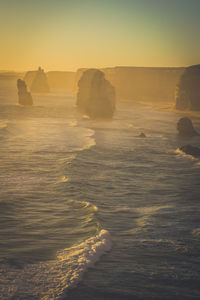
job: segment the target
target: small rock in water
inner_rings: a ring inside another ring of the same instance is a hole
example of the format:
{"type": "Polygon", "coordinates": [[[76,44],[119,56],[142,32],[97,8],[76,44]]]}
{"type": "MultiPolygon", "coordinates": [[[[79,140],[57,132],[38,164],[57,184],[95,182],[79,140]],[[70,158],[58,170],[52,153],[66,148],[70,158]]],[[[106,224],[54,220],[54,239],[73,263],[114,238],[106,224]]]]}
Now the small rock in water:
{"type": "Polygon", "coordinates": [[[195,129],[194,128],[191,120],[187,117],[184,117],[180,119],[177,124],[177,129],[179,133],[179,136],[184,137],[192,137],[198,135],[199,135],[195,129]]]}
{"type": "Polygon", "coordinates": [[[138,137],[142,138],[146,138],[146,136],[142,131],[138,136],[138,137]]]}

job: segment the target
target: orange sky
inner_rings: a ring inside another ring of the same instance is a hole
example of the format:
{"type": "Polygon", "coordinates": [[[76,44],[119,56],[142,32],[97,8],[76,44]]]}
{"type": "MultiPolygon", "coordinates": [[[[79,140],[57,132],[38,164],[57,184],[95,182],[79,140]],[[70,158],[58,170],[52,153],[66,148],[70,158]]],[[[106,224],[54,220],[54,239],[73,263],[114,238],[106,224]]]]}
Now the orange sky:
{"type": "Polygon", "coordinates": [[[182,66],[200,63],[200,45],[199,36],[200,20],[199,16],[200,6],[200,0],[170,0],[166,1],[162,0],[80,0],[11,0],[5,1],[1,0],[0,21],[1,51],[0,60],[0,70],[17,70],[21,71],[35,69],[40,65],[47,70],[75,70],[80,67],[85,67],[130,66],[182,66]]]}

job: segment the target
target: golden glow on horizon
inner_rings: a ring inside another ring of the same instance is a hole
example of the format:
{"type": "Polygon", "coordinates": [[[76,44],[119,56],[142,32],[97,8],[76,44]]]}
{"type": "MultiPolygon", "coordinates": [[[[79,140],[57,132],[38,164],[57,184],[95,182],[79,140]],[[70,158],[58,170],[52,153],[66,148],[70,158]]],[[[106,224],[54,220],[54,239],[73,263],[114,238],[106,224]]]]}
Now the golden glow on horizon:
{"type": "Polygon", "coordinates": [[[74,1],[67,0],[31,1],[20,0],[18,1],[11,0],[7,3],[3,3],[0,15],[1,50],[0,61],[0,70],[27,70],[36,69],[38,65],[42,65],[46,70],[69,70],[74,71],[79,68],[86,67],[133,66],[180,66],[199,63],[200,44],[197,38],[198,34],[195,11],[192,16],[193,23],[188,23],[184,32],[182,28],[185,8],[188,14],[189,5],[186,1],[182,0],[182,15],[179,14],[179,8],[180,0],[175,0],[176,7],[168,2],[152,0],[137,1],[121,0],[117,1],[109,0],[100,2],[96,0],[74,1]]]}

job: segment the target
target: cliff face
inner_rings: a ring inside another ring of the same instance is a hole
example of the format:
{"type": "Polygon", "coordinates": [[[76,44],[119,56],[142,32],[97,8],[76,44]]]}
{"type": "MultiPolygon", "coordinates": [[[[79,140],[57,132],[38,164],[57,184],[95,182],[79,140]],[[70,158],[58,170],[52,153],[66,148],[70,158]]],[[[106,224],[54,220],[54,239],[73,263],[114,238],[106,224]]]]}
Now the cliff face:
{"type": "Polygon", "coordinates": [[[196,66],[191,66],[185,69],[185,70],[181,77],[176,89],[176,108],[180,110],[190,109],[191,110],[200,110],[200,65],[194,65],[196,66]]]}
{"type": "MultiPolygon", "coordinates": [[[[116,95],[117,99],[122,100],[143,100],[154,101],[158,100],[165,101],[173,101],[174,97],[174,93],[175,89],[180,77],[184,70],[184,68],[159,68],[137,67],[116,67],[114,68],[106,68],[100,70],[105,73],[105,78],[113,85],[116,91],[116,95]]],[[[77,72],[75,81],[77,86],[78,81],[86,69],[79,69],[77,72]]]]}
{"type": "Polygon", "coordinates": [[[85,71],[82,76],[78,83],[77,104],[79,110],[88,115],[92,118],[111,118],[114,112],[115,108],[115,91],[113,87],[108,80],[104,79],[104,73],[98,70],[94,69],[90,69],[85,71]]]}
{"type": "Polygon", "coordinates": [[[18,94],[18,98],[19,104],[27,106],[33,105],[33,102],[31,94],[27,91],[27,89],[26,85],[24,81],[20,79],[18,79],[17,82],[18,94]]]}
{"type": "Polygon", "coordinates": [[[75,74],[77,73],[73,72],[55,71],[50,71],[48,72],[47,73],[47,77],[50,88],[54,89],[65,90],[71,92],[75,91],[74,90],[75,74]]]}
{"type": "MultiPolygon", "coordinates": [[[[116,98],[121,101],[122,100],[136,101],[140,100],[155,101],[173,101],[174,97],[174,93],[181,76],[185,69],[183,68],[159,68],[137,67],[116,67],[112,68],[105,68],[100,70],[105,74],[105,78],[110,82],[115,89],[116,94],[116,98]]],[[[49,84],[51,88],[60,89],[77,92],[78,88],[78,83],[84,71],[88,69],[80,69],[76,72],[56,72],[54,71],[46,73],[47,79],[49,84]]],[[[35,76],[37,71],[30,71],[26,73],[24,80],[29,88],[30,88],[35,76]]]]}

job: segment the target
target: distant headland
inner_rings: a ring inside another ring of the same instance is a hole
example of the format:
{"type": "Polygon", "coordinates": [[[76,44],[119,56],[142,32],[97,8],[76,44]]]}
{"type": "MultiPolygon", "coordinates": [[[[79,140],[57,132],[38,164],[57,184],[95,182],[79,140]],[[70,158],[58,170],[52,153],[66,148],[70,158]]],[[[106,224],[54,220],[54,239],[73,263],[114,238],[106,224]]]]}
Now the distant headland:
{"type": "MultiPolygon", "coordinates": [[[[185,67],[116,67],[104,68],[99,70],[104,73],[105,79],[109,81],[111,85],[115,88],[116,98],[119,101],[149,101],[170,102],[179,110],[200,110],[200,83],[200,65],[185,67]]],[[[25,73],[7,72],[0,72],[0,80],[15,80],[18,78],[24,78],[26,84],[30,91],[36,92],[37,81],[33,84],[36,74],[42,74],[43,80],[43,89],[46,93],[51,90],[63,90],[74,93],[77,93],[78,89],[78,83],[83,73],[86,69],[79,69],[75,72],[55,71],[46,72],[40,68],[38,71],[29,71],[25,73]]]]}

